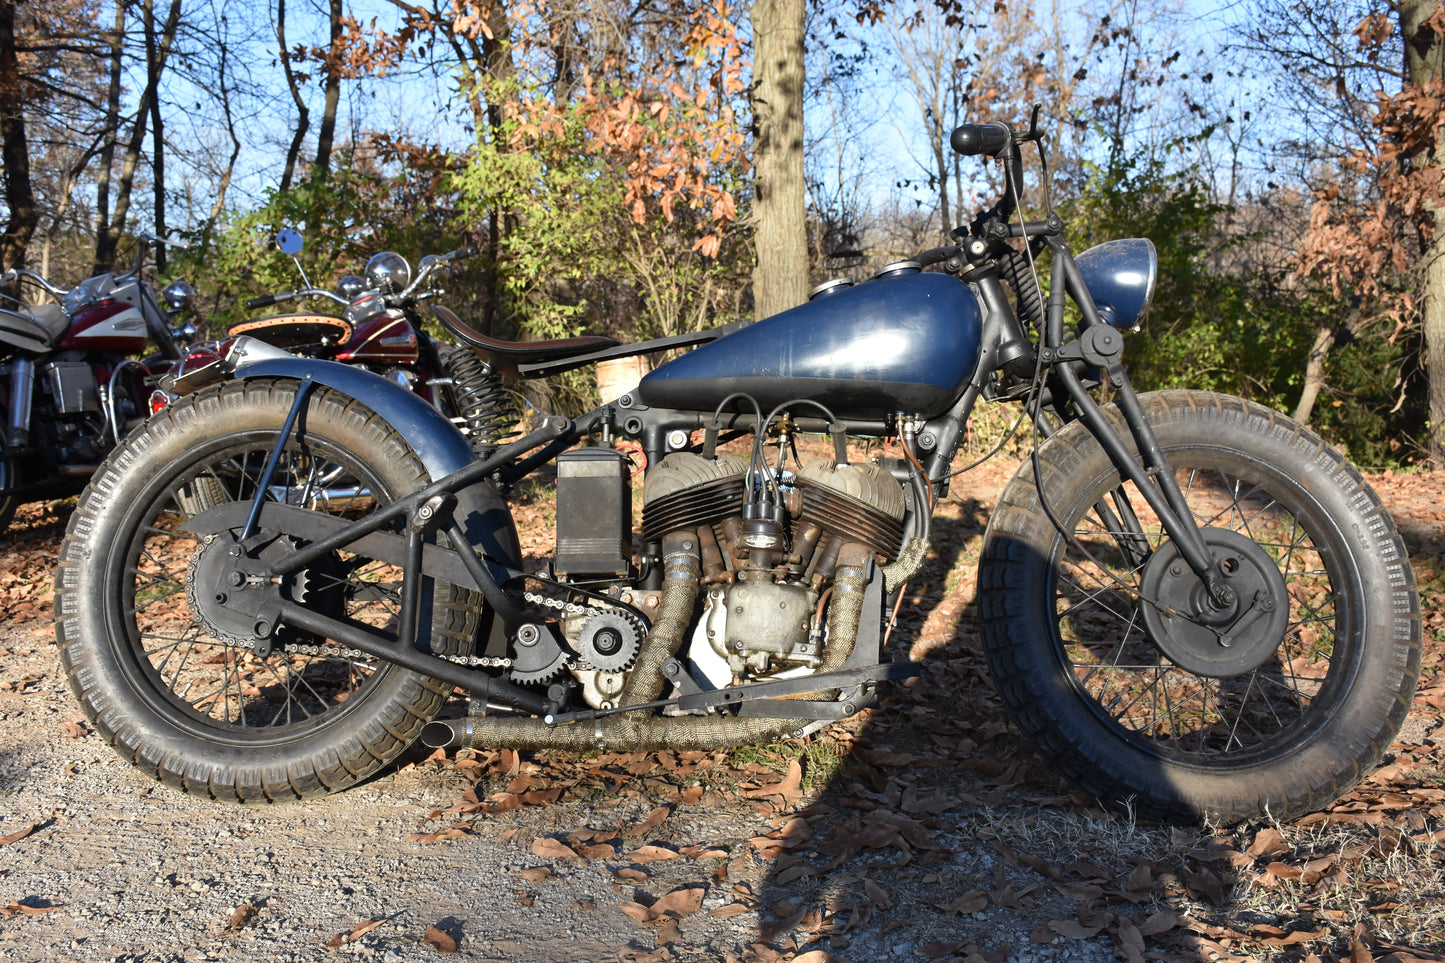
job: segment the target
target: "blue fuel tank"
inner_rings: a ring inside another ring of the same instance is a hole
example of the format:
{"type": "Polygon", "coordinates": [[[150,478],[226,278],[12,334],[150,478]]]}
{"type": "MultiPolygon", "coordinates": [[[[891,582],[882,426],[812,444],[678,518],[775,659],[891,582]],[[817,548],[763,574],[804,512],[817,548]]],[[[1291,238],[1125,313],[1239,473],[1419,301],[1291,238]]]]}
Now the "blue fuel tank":
{"type": "MultiPolygon", "coordinates": [[[[648,406],[711,411],[732,392],[744,392],[755,398],[765,412],[784,402],[803,398],[821,402],[843,419],[872,419],[899,410],[932,418],[947,409],[962,390],[979,359],[982,313],[968,285],[948,275],[905,269],[853,286],[823,292],[805,304],[752,324],[657,368],[642,379],[637,395],[648,406]]],[[[729,409],[744,410],[735,401],[729,409]]]]}

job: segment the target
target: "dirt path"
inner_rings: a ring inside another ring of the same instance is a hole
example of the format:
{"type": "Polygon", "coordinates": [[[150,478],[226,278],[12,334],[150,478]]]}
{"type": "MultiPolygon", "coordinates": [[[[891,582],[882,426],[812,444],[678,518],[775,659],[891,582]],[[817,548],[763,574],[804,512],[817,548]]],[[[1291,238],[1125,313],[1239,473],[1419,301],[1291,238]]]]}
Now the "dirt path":
{"type": "MultiPolygon", "coordinates": [[[[1445,823],[1445,793],[1433,753],[1441,705],[1433,669],[1392,764],[1321,819],[1301,825],[1214,836],[1129,825],[1090,808],[1040,765],[1007,726],[983,676],[967,606],[982,520],[997,488],[996,474],[960,490],[945,508],[939,557],[919,588],[933,608],[910,628],[936,669],[876,718],[836,731],[810,749],[572,759],[480,752],[410,763],[340,797],[258,811],[205,803],[158,786],[124,763],[86,727],[60,672],[50,634],[48,581],[61,521],[42,509],[27,509],[0,550],[0,603],[9,614],[0,641],[0,957],[8,961],[437,959],[455,946],[458,958],[531,963],[614,960],[851,960],[855,963],[923,960],[1104,961],[1118,959],[1337,959],[1355,944],[1379,960],[1407,945],[1422,960],[1445,945],[1445,933],[1404,898],[1441,900],[1441,860],[1432,835],[1445,823]],[[1436,870],[1407,895],[1399,892],[1402,865],[1436,870]],[[1336,868],[1349,873],[1328,891],[1321,880],[1336,868]],[[1394,857],[1377,844],[1394,832],[1394,857]]],[[[1378,477],[1431,587],[1438,592],[1445,475],[1378,477]]],[[[1433,612],[1427,638],[1445,637],[1433,612]]]]}

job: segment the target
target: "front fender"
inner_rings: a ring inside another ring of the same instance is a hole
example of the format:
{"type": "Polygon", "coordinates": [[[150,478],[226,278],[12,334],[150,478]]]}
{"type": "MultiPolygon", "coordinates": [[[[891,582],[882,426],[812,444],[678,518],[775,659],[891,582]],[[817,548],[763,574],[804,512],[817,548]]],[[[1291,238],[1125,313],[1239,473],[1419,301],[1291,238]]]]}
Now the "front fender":
{"type": "MultiPolygon", "coordinates": [[[[366,370],[334,361],[288,356],[266,357],[251,361],[243,359],[236,365],[233,376],[240,379],[279,378],[301,381],[307,378],[353,399],[373,411],[397,431],[418,456],[432,479],[437,481],[475,461],[475,455],[466,439],[455,426],[430,403],[396,384],[366,370]]],[[[472,545],[488,557],[516,569],[521,567],[521,549],[512,516],[500,495],[487,482],[479,482],[457,491],[457,515],[472,545]]],[[[499,582],[507,580],[504,574],[493,572],[499,582]]]]}

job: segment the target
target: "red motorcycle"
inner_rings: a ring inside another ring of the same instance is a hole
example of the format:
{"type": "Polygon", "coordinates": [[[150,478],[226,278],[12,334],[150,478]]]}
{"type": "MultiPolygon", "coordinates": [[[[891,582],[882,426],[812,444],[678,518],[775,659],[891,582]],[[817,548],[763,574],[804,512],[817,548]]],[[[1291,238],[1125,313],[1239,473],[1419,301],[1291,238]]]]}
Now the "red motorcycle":
{"type": "MultiPolygon", "coordinates": [[[[500,373],[472,352],[432,338],[423,327],[422,304],[444,293],[435,286],[442,267],[477,253],[470,245],[442,255],[428,255],[420,259],[415,274],[402,254],[381,252],[368,259],[364,276],[348,275],[339,280],[335,291],[313,287],[296,257],[304,244],[299,233],[285,229],[276,235],[276,247],[294,259],[305,287],[248,299],[247,308],[256,309],[291,301],[320,297],[332,303],[337,313],[300,313],[268,316],[235,324],[227,333],[229,338],[246,335],[295,355],[332,360],[367,369],[429,401],[457,425],[482,458],[491,453],[514,427],[513,407],[500,387],[500,373]]],[[[195,347],[162,382],[163,387],[192,386],[206,377],[197,371],[211,367],[218,359],[213,343],[195,347]]],[[[158,393],[151,409],[158,410],[177,396],[158,393]]],[[[434,305],[431,310],[452,316],[448,309],[434,305]]]]}
{"type": "Polygon", "coordinates": [[[135,262],[128,272],[99,274],[66,291],[29,269],[12,269],[0,277],[0,288],[13,290],[26,281],[58,299],[59,303],[25,304],[11,297],[15,307],[0,309],[0,533],[6,529],[20,503],[78,493],[120,437],[147,415],[147,400],[156,378],[182,355],[178,345],[194,335],[195,327],[172,328],[172,318],[185,310],[194,291],[187,282],[177,281],[164,290],[165,308],[141,274],[145,253],[151,245],[171,242],[141,233],[135,262]],[[137,361],[153,345],[156,352],[137,361]]]}

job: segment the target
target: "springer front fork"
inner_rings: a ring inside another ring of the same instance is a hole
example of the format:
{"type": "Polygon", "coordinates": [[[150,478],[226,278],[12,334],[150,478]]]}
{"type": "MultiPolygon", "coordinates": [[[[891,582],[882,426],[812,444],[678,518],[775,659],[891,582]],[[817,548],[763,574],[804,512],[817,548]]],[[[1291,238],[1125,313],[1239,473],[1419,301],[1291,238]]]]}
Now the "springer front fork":
{"type": "MultiPolygon", "coordinates": [[[[1156,515],[1185,562],[1200,580],[1216,606],[1233,604],[1235,594],[1218,572],[1212,554],[1149,423],[1122,363],[1124,333],[1103,322],[1065,241],[1056,236],[1046,239],[1052,251],[1052,278],[1040,359],[1055,370],[1079,418],[1083,421],[1127,481],[1131,481],[1156,515]],[[1080,378],[1079,369],[1086,366],[1101,370],[1114,391],[1114,402],[1122,414],[1139,456],[1131,452],[1080,378]],[[1079,307],[1085,320],[1076,339],[1066,342],[1063,336],[1066,293],[1079,307]]],[[[1125,497],[1116,497],[1113,502],[1122,515],[1119,533],[1142,531],[1125,497]]],[[[1140,547],[1133,536],[1122,535],[1121,548],[1134,555],[1140,547]]],[[[1112,514],[1104,504],[1105,520],[1112,514]]]]}

